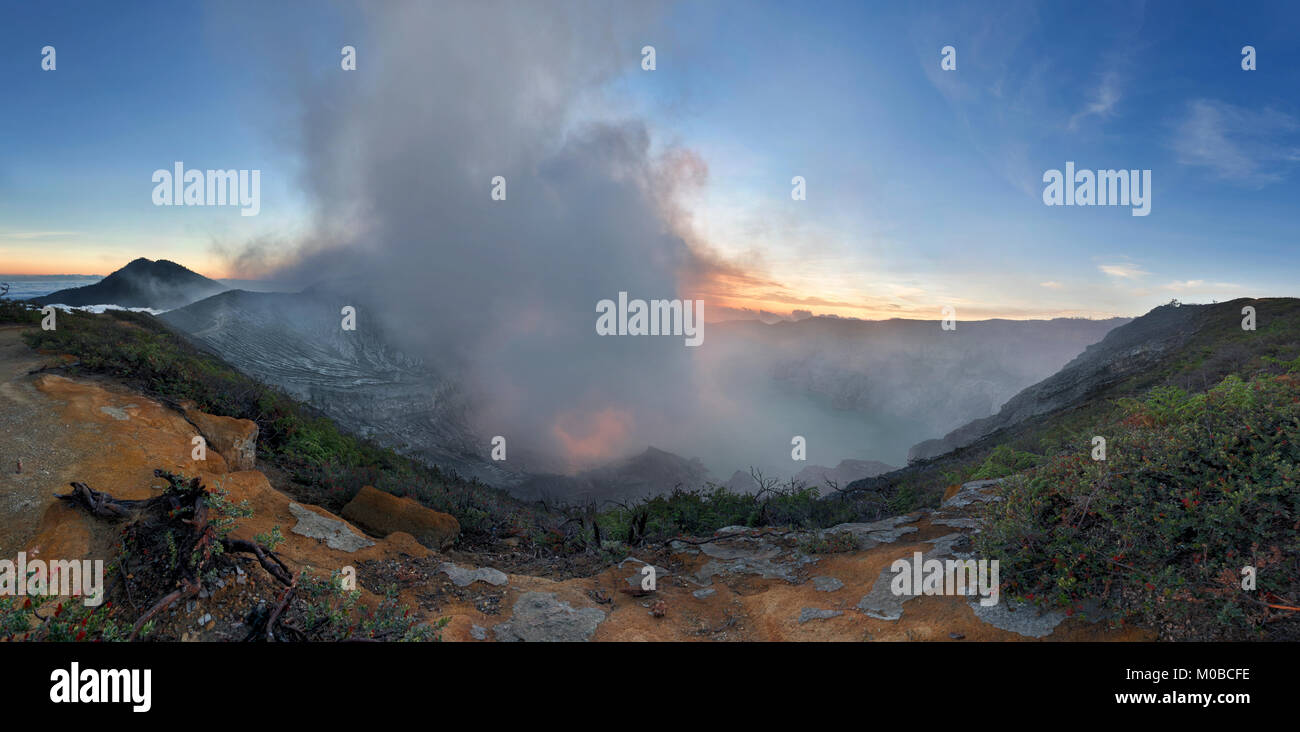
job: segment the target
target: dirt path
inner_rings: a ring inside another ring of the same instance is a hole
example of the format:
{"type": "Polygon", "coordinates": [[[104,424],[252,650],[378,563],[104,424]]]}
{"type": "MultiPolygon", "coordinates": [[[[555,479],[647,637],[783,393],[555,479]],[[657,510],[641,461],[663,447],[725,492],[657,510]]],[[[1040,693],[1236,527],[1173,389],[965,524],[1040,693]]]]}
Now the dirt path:
{"type": "Polygon", "coordinates": [[[64,423],[51,399],[35,387],[36,377],[27,373],[43,365],[56,363],[58,359],[36,353],[27,346],[21,337],[24,326],[0,326],[0,517],[0,557],[13,557],[36,535],[42,514],[54,501],[52,493],[63,492],[70,480],[69,471],[79,458],[88,436],[83,428],[64,423]],[[21,459],[22,471],[17,469],[21,459]]]}
{"type": "Polygon", "coordinates": [[[0,557],[13,557],[20,551],[63,551],[79,557],[87,551],[107,552],[110,535],[55,499],[54,493],[68,493],[70,481],[79,481],[120,498],[135,499],[156,495],[154,468],[190,473],[225,474],[225,459],[213,452],[201,466],[190,459],[192,429],[180,414],[110,381],[90,378],[69,379],[56,372],[28,373],[42,366],[60,364],[62,357],[37,353],[24,344],[21,327],[0,327],[0,557]]]}

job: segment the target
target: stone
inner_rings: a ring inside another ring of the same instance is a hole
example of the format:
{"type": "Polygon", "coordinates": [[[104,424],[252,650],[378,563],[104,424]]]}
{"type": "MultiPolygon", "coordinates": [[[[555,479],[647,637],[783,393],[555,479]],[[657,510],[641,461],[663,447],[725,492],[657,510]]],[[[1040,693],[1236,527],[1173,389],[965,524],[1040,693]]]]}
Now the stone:
{"type": "Polygon", "coordinates": [[[439,566],[439,571],[448,575],[452,582],[459,587],[465,587],[477,581],[481,581],[494,586],[502,586],[508,583],[508,576],[501,571],[491,568],[481,568],[472,570],[459,567],[452,563],[445,563],[439,566]]]}
{"type": "Polygon", "coordinates": [[[781,579],[794,584],[799,583],[799,568],[818,560],[796,550],[788,552],[779,545],[758,537],[729,538],[699,545],[699,551],[712,559],[686,579],[700,585],[712,584],[712,577],[722,574],[753,574],[768,579],[781,579]]]}
{"type": "Polygon", "coordinates": [[[647,575],[642,574],[643,566],[652,566],[654,570],[654,574],[656,585],[666,577],[670,575],[669,570],[658,566],[652,565],[633,557],[628,557],[618,564],[618,568],[623,569],[625,564],[631,562],[637,565],[636,572],[630,576],[625,578],[630,586],[636,588],[641,587],[643,581],[647,575]]]}
{"type": "Polygon", "coordinates": [[[716,590],[713,588],[703,588],[705,589],[696,590],[692,593],[695,598],[700,599],[706,599],[716,594],[716,590]]]}
{"type": "Polygon", "coordinates": [[[365,530],[381,536],[400,531],[411,535],[421,544],[431,549],[442,550],[451,545],[458,537],[460,529],[458,521],[453,516],[427,508],[409,497],[403,499],[366,485],[342,510],[343,517],[365,530]]]}
{"type": "Polygon", "coordinates": [[[840,589],[845,585],[842,581],[834,577],[822,576],[812,577],[813,584],[816,591],[825,592],[832,592],[840,589]]]}
{"type": "Polygon", "coordinates": [[[977,597],[969,600],[969,604],[977,617],[982,621],[1000,629],[1028,637],[1041,638],[1051,634],[1067,615],[1060,611],[1041,612],[1036,608],[1028,604],[1000,602],[989,607],[982,606],[977,597]]]}
{"type": "Polygon", "coordinates": [[[990,479],[986,480],[974,481],[963,484],[955,494],[942,502],[941,507],[945,509],[965,507],[975,502],[993,502],[1000,501],[1001,497],[993,494],[991,489],[1001,483],[1004,479],[990,479]]]}
{"type": "Polygon", "coordinates": [[[804,607],[801,611],[798,621],[801,625],[812,620],[818,620],[827,619],[842,615],[842,611],[830,609],[823,609],[804,607]]]}
{"type": "MultiPolygon", "coordinates": [[[[904,603],[919,596],[919,589],[914,588],[917,594],[901,595],[894,594],[892,586],[895,575],[891,564],[882,570],[869,593],[862,598],[857,605],[858,609],[870,617],[888,621],[897,621],[902,617],[904,603]]],[[[965,534],[953,533],[926,541],[936,546],[931,551],[923,553],[921,562],[951,556],[954,548],[966,539],[965,534]]],[[[914,557],[902,557],[911,563],[914,557]]]]}
{"type": "Polygon", "coordinates": [[[292,529],[293,533],[311,538],[323,540],[330,548],[350,553],[375,544],[372,540],[353,531],[345,522],[320,515],[298,504],[290,502],[289,509],[298,522],[292,529]]]}
{"type": "Polygon", "coordinates": [[[818,535],[823,536],[846,533],[854,538],[860,550],[869,550],[882,543],[894,543],[903,535],[918,531],[915,527],[901,525],[914,522],[920,517],[916,515],[902,515],[866,523],[844,523],[821,531],[818,535]]]}
{"type": "Polygon", "coordinates": [[[119,421],[126,421],[130,419],[128,413],[122,408],[110,406],[100,406],[100,411],[119,421]]]}
{"type": "Polygon", "coordinates": [[[978,520],[973,518],[952,518],[939,517],[931,519],[931,524],[947,526],[952,528],[967,529],[972,530],[978,528],[978,520]]]}
{"type": "Polygon", "coordinates": [[[230,471],[254,470],[256,461],[256,445],[259,432],[258,424],[250,420],[223,416],[215,416],[193,409],[188,409],[185,414],[187,419],[197,428],[206,441],[208,449],[214,450],[224,458],[230,471]]]}
{"type": "Polygon", "coordinates": [[[494,626],[493,631],[499,642],[581,642],[589,640],[598,626],[605,618],[605,612],[595,608],[574,609],[566,602],[558,601],[554,593],[529,592],[520,596],[514,606],[511,618],[507,621],[494,626]]]}
{"type": "Polygon", "coordinates": [[[873,585],[871,591],[860,600],[856,607],[870,617],[888,621],[895,621],[901,618],[903,610],[902,603],[914,597],[910,595],[899,596],[894,594],[890,585],[895,574],[887,568],[882,572],[873,585]]]}

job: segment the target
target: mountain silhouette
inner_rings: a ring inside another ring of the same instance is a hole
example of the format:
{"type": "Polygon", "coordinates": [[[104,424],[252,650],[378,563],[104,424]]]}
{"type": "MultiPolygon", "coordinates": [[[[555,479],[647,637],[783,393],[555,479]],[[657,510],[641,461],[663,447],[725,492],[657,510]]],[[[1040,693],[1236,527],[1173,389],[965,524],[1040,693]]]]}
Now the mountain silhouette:
{"type": "Polygon", "coordinates": [[[151,308],[157,310],[168,310],[184,306],[228,289],[224,285],[168,260],[153,261],[145,258],[138,258],[93,285],[61,290],[29,300],[39,305],[62,304],[71,306],[114,305],[125,308],[151,308]]]}

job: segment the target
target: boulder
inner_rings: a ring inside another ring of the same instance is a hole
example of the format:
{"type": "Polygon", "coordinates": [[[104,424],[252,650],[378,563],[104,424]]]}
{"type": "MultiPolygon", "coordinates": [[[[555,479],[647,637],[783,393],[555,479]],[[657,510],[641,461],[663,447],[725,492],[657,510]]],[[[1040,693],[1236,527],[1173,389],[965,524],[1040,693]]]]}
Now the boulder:
{"type": "Polygon", "coordinates": [[[347,520],[369,532],[382,536],[395,532],[404,532],[411,535],[421,544],[432,549],[441,550],[451,545],[458,536],[460,529],[458,521],[453,516],[427,508],[410,498],[401,498],[366,485],[342,510],[342,514],[347,520]]]}
{"type": "Polygon", "coordinates": [[[226,461],[231,472],[254,469],[256,457],[256,445],[259,432],[258,424],[250,420],[211,415],[192,408],[186,411],[186,418],[197,427],[207,443],[207,447],[219,453],[226,461]]]}
{"type": "Polygon", "coordinates": [[[289,502],[289,510],[299,522],[291,529],[295,534],[323,540],[329,548],[351,553],[366,547],[373,546],[375,542],[354,532],[343,522],[312,511],[296,503],[289,502]]]}
{"type": "Polygon", "coordinates": [[[498,642],[583,642],[589,640],[598,626],[605,618],[605,613],[597,608],[574,608],[567,602],[559,601],[555,593],[545,593],[533,591],[521,595],[514,606],[510,620],[493,626],[493,631],[498,642]]]}

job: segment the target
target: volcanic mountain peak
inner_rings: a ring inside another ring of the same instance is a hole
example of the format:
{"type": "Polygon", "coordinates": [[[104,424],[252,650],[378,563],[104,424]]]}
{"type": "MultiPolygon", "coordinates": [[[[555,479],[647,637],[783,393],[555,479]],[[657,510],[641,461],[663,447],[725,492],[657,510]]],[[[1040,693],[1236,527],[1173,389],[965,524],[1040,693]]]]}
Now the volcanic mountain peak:
{"type": "Polygon", "coordinates": [[[93,305],[115,305],[126,308],[151,308],[157,310],[168,310],[183,306],[226,290],[225,286],[169,260],[150,260],[146,258],[137,258],[93,285],[61,290],[31,300],[38,305],[61,304],[75,307],[93,305]]]}

